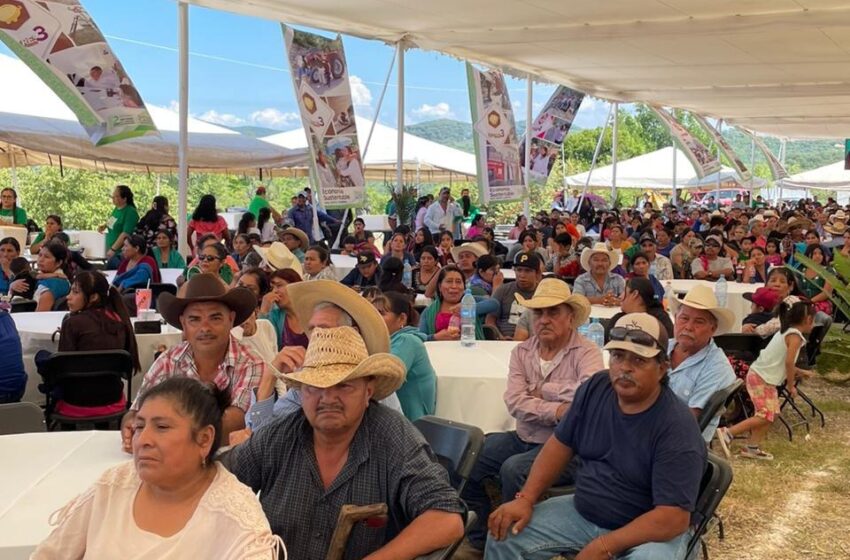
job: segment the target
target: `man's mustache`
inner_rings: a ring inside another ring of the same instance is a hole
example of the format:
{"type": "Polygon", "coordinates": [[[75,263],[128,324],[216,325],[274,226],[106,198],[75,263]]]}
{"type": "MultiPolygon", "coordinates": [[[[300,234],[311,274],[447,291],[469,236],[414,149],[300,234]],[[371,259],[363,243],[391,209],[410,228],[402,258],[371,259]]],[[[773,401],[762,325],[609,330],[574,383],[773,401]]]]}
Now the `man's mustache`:
{"type": "Polygon", "coordinates": [[[619,375],[614,378],[614,383],[620,382],[621,381],[625,381],[629,382],[633,384],[637,384],[635,379],[631,374],[627,373],[624,373],[619,375]]]}

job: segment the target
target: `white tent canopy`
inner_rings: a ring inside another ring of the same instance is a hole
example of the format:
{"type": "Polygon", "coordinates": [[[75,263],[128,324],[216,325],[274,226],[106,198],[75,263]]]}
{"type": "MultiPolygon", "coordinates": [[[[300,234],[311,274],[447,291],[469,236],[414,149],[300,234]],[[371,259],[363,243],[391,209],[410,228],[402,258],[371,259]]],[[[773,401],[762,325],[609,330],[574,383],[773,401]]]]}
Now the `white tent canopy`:
{"type": "Polygon", "coordinates": [[[818,189],[827,190],[850,190],[850,170],[844,170],[844,160],[811,170],[793,175],[783,182],[783,186],[787,188],[818,189]]]}
{"type": "Polygon", "coordinates": [[[686,109],[764,133],[790,137],[850,137],[850,4],[844,0],[712,0],[621,0],[565,2],[561,0],[434,0],[413,3],[406,0],[362,0],[354,3],[335,0],[187,0],[193,4],[395,43],[404,40],[407,44],[572,87],[601,98],[624,102],[641,101],[686,109]]]}
{"type": "MultiPolygon", "coordinates": [[[[431,182],[444,181],[452,176],[458,179],[468,179],[476,176],[476,164],[474,155],[404,132],[403,162],[407,178],[414,178],[418,175],[420,182],[431,182]]],[[[388,179],[396,179],[393,173],[397,165],[397,129],[376,122],[364,161],[368,179],[376,179],[385,174],[388,179]]],[[[303,127],[263,138],[263,141],[292,150],[301,151],[307,149],[307,139],[303,127]]],[[[372,121],[361,117],[356,117],[356,123],[358,139],[361,150],[365,149],[372,121]]]]}
{"type": "MultiPolygon", "coordinates": [[[[617,163],[617,187],[630,188],[640,188],[650,190],[673,190],[673,158],[672,147],[668,147],[617,163]]],[[[718,173],[710,174],[699,180],[690,161],[682,150],[676,149],[676,189],[711,189],[717,187],[718,173]]],[[[610,189],[613,182],[613,165],[607,165],[593,170],[589,187],[610,189]]],[[[719,173],[721,188],[750,188],[750,181],[742,182],[734,170],[724,166],[719,173]]],[[[565,186],[585,187],[589,171],[564,178],[565,186]]],[[[754,178],[752,188],[762,188],[765,184],[765,180],[754,178]]]]}
{"type": "MultiPolygon", "coordinates": [[[[70,109],[22,61],[0,54],[0,73],[4,84],[0,91],[0,166],[11,166],[12,162],[9,152],[14,154],[15,165],[59,164],[59,156],[63,156],[62,165],[105,171],[145,170],[156,171],[169,170],[177,168],[178,114],[166,109],[148,105],[149,111],[161,135],[132,139],[101,147],[94,146],[70,109]]],[[[188,123],[189,141],[188,160],[191,171],[255,171],[259,168],[306,165],[306,150],[293,150],[271,145],[216,125],[190,118],[188,123]]]]}

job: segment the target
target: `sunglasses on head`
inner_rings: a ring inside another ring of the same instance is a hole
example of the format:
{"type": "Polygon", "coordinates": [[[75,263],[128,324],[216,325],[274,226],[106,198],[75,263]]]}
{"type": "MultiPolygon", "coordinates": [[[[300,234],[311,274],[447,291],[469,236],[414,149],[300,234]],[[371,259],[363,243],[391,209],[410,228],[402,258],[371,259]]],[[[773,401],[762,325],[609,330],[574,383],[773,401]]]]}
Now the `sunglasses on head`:
{"type": "Polygon", "coordinates": [[[625,327],[615,327],[610,330],[610,340],[619,342],[624,341],[630,342],[641,346],[652,347],[656,347],[664,351],[659,342],[645,331],[637,329],[632,329],[625,327]]]}
{"type": "Polygon", "coordinates": [[[199,261],[206,262],[210,262],[218,260],[220,260],[218,256],[208,255],[200,255],[198,258],[199,261]]]}

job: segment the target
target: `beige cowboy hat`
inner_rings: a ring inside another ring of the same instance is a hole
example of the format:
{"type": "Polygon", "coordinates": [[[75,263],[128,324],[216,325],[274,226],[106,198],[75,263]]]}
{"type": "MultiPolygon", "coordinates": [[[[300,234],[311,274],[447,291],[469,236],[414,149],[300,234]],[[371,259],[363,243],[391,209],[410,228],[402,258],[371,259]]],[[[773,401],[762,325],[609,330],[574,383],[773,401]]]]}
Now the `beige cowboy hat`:
{"type": "Polygon", "coordinates": [[[160,294],[157,300],[157,309],[167,323],[176,328],[182,330],[180,317],[185,309],[189,304],[203,302],[221,302],[236,313],[233,326],[239,326],[247,320],[257,307],[257,298],[249,289],[239,287],[230,289],[217,275],[209,273],[201,273],[195,275],[185,283],[182,298],[166,292],[160,294]]]}
{"type": "Polygon", "coordinates": [[[457,246],[452,247],[451,252],[452,256],[455,261],[459,261],[459,255],[463,252],[470,252],[475,255],[476,259],[488,254],[487,249],[483,247],[481,243],[477,242],[467,242],[457,246]]]}
{"type": "Polygon", "coordinates": [[[834,235],[843,235],[848,228],[846,219],[836,219],[832,221],[824,226],[824,230],[834,235]]]}
{"type": "Polygon", "coordinates": [[[315,328],[312,334],[305,355],[303,367],[298,372],[282,375],[289,387],[298,388],[304,385],[321,388],[328,388],[350,380],[367,377],[374,377],[374,399],[380,401],[392,394],[404,383],[406,375],[405,365],[400,359],[388,353],[380,353],[370,354],[362,336],[353,328],[344,326],[333,328],[315,328]]]}
{"type": "Polygon", "coordinates": [[[309,238],[305,232],[297,228],[290,226],[280,231],[279,235],[281,239],[286,235],[292,235],[300,241],[300,248],[305,251],[309,248],[309,238]]]}
{"type": "Polygon", "coordinates": [[[764,215],[760,214],[758,214],[753,217],[748,222],[749,226],[753,226],[756,222],[757,223],[765,224],[766,222],[764,215]]]}
{"type": "Polygon", "coordinates": [[[543,278],[531,298],[526,298],[518,293],[514,294],[516,301],[524,307],[532,309],[540,309],[554,307],[561,304],[566,304],[571,307],[575,316],[574,326],[578,326],[585,323],[591,311],[591,304],[585,296],[577,294],[572,294],[568,284],[559,278],[543,278]]]}
{"type": "Polygon", "coordinates": [[[765,211],[764,211],[763,215],[765,218],[769,218],[774,217],[772,218],[777,218],[779,217],[777,213],[773,210],[767,210],[765,211]]]}
{"type": "Polygon", "coordinates": [[[334,280],[323,279],[306,282],[293,283],[287,286],[287,291],[297,318],[304,329],[307,329],[315,307],[321,303],[332,303],[347,312],[352,318],[366,344],[369,354],[384,353],[389,351],[390,346],[389,333],[383,318],[372,304],[352,289],[334,280]]]}
{"type": "Polygon", "coordinates": [[[580,258],[580,264],[584,270],[589,271],[590,269],[590,259],[595,254],[605,254],[609,256],[610,262],[609,271],[613,270],[619,264],[619,254],[617,250],[609,249],[605,243],[598,242],[593,245],[593,248],[587,248],[582,251],[580,258]]]}
{"type": "Polygon", "coordinates": [[[269,247],[254,246],[254,250],[261,256],[270,267],[276,270],[289,269],[293,270],[299,274],[299,276],[303,276],[303,270],[300,262],[296,256],[288,249],[284,243],[278,241],[272,243],[269,247]]]}
{"type": "Polygon", "coordinates": [[[675,314],[682,305],[695,309],[709,311],[717,319],[718,325],[716,335],[724,334],[732,330],[735,323],[735,315],[731,310],[720,307],[712,289],[705,285],[696,285],[688,291],[683,300],[676,298],[671,299],[671,311],[675,314]]]}
{"type": "Polygon", "coordinates": [[[631,313],[623,316],[617,321],[611,330],[611,339],[604,347],[605,351],[618,349],[628,351],[645,358],[652,358],[661,353],[667,356],[668,338],[666,330],[656,318],[646,313],[631,313]],[[649,336],[650,340],[643,336],[638,333],[644,333],[649,336]]]}

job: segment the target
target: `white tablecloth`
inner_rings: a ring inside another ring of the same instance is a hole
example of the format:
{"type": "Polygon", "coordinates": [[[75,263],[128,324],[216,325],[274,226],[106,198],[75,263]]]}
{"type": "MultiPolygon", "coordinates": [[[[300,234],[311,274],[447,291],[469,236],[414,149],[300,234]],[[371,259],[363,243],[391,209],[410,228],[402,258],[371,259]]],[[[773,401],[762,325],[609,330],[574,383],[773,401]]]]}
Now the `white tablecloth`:
{"type": "Polygon", "coordinates": [[[105,235],[96,231],[77,231],[78,243],[83,251],[83,255],[88,259],[105,259],[106,255],[106,246],[105,235]]]}
{"type": "MultiPolygon", "coordinates": [[[[505,391],[511,352],[518,343],[511,341],[477,341],[474,347],[466,348],[458,342],[429,342],[425,344],[430,360],[437,374],[437,397],[436,416],[478,426],[486,433],[515,429],[515,419],[508,413],[503,397],[505,391]]],[[[605,362],[607,365],[607,352],[605,352],[605,362]]]]}
{"type": "Polygon", "coordinates": [[[335,267],[338,279],[341,280],[352,270],[356,267],[356,258],[351,256],[336,254],[331,254],[331,261],[335,267]]]}
{"type": "MultiPolygon", "coordinates": [[[[67,312],[33,312],[11,314],[21,337],[25,368],[28,375],[27,389],[23,400],[40,403],[44,401],[44,396],[37,391],[37,386],[41,381],[41,377],[37,372],[34,360],[34,356],[38,351],[44,349],[55,353],[58,349],[58,335],[55,342],[50,341],[53,334],[60,326],[62,321],[67,312]]],[[[133,391],[137,390],[142,376],[154,361],[154,355],[161,344],[169,348],[181,342],[182,338],[182,332],[168,325],[163,325],[161,334],[137,334],[136,338],[142,372],[134,377],[133,384],[133,391]]]]}
{"type": "MultiPolygon", "coordinates": [[[[177,278],[183,273],[183,269],[173,269],[165,268],[160,270],[160,272],[162,283],[167,284],[177,285],[177,278]]],[[[116,275],[116,271],[112,270],[107,271],[103,271],[110,283],[116,275]]]]}
{"type": "MultiPolygon", "coordinates": [[[[744,293],[751,293],[755,292],[757,288],[765,286],[761,283],[753,284],[747,284],[735,282],[727,282],[727,297],[726,308],[731,310],[735,315],[736,322],[731,332],[741,332],[742,319],[750,313],[751,303],[743,298],[744,293]]],[[[684,280],[678,279],[671,281],[674,292],[678,294],[687,292],[694,287],[698,285],[704,285],[714,290],[716,283],[702,280],[684,280]]],[[[667,282],[662,282],[665,286],[667,282]]]]}
{"type": "Polygon", "coordinates": [[[116,431],[96,432],[56,432],[0,436],[0,542],[0,558],[7,560],[27,559],[32,551],[52,530],[48,523],[50,515],[86,489],[107,469],[132,458],[120,450],[120,433],[116,431]]]}

